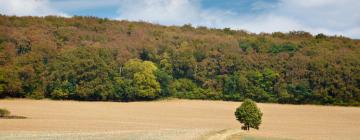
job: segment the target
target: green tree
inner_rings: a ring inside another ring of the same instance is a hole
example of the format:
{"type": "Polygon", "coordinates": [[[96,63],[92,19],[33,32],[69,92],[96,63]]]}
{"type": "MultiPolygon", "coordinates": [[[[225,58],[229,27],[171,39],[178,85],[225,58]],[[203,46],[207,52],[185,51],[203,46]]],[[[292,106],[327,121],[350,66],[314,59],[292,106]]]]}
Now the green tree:
{"type": "Polygon", "coordinates": [[[51,98],[56,99],[66,99],[68,97],[68,93],[65,91],[62,90],[64,89],[55,89],[51,94],[51,98]]]}
{"type": "Polygon", "coordinates": [[[2,96],[5,89],[5,84],[4,73],[1,69],[0,72],[0,98],[2,96]]]}
{"type": "Polygon", "coordinates": [[[171,63],[171,59],[168,53],[166,52],[164,52],[161,58],[160,63],[160,69],[165,72],[171,75],[173,72],[173,67],[171,63]]]}
{"type": "Polygon", "coordinates": [[[263,102],[331,104],[342,105],[360,105],[360,41],[341,36],[330,36],[319,34],[315,36],[303,31],[295,31],[287,33],[270,33],[252,34],[245,31],[233,31],[228,28],[223,29],[195,28],[190,25],[165,27],[143,22],[115,21],[93,17],[86,17],[76,16],[72,18],[50,17],[41,18],[37,17],[17,17],[0,15],[0,67],[2,74],[0,72],[0,97],[14,97],[37,98],[47,97],[59,99],[90,100],[135,100],[143,98],[143,94],[151,93],[146,95],[146,100],[154,98],[154,92],[157,97],[171,96],[170,85],[184,87],[190,94],[183,92],[181,88],[177,88],[177,93],[186,93],[181,98],[194,98],[236,100],[242,100],[247,98],[263,102]],[[137,57],[145,61],[153,61],[159,69],[154,73],[135,72],[129,73],[124,70],[124,64],[130,60],[137,57]],[[158,85],[153,81],[159,81],[161,89],[159,93],[157,89],[158,85]],[[189,79],[192,83],[183,81],[179,79],[189,79]]]}
{"type": "Polygon", "coordinates": [[[48,71],[51,71],[48,75],[47,92],[49,97],[57,99],[64,99],[71,98],[69,99],[88,100],[107,100],[114,93],[113,82],[113,78],[116,73],[114,72],[113,65],[114,61],[110,57],[111,55],[109,50],[104,49],[100,49],[91,47],[87,48],[80,47],[76,49],[69,52],[63,52],[63,55],[59,56],[54,62],[50,64],[48,71]]]}
{"type": "Polygon", "coordinates": [[[196,65],[196,60],[194,56],[193,55],[193,51],[189,43],[187,42],[182,42],[180,45],[178,50],[172,55],[173,59],[172,60],[173,70],[173,74],[175,78],[186,78],[193,79],[196,74],[195,75],[196,65]]]}
{"type": "Polygon", "coordinates": [[[17,69],[16,69],[13,67],[4,67],[3,72],[2,78],[3,78],[0,84],[3,88],[2,95],[0,91],[0,97],[7,97],[5,96],[14,97],[23,97],[25,96],[21,93],[22,89],[21,82],[22,82],[19,77],[17,69]]]}
{"type": "Polygon", "coordinates": [[[277,92],[274,87],[275,85],[278,81],[279,74],[269,69],[265,69],[264,71],[253,71],[237,72],[233,74],[226,76],[224,80],[224,87],[223,91],[224,99],[227,100],[238,100],[236,101],[242,100],[246,98],[249,98],[254,100],[263,102],[275,100],[273,99],[277,96],[276,92],[277,92]]]}
{"type": "Polygon", "coordinates": [[[244,99],[245,98],[251,98],[252,96],[250,95],[252,90],[252,86],[250,82],[244,75],[245,74],[235,73],[237,74],[230,75],[226,77],[225,77],[223,93],[225,101],[226,100],[232,100],[239,101],[244,99]]]}
{"type": "Polygon", "coordinates": [[[252,95],[248,97],[253,99],[257,101],[261,101],[264,102],[269,101],[273,101],[276,95],[274,87],[275,85],[278,81],[279,74],[276,72],[270,69],[266,69],[262,71],[251,71],[247,72],[247,78],[251,83],[251,91],[252,95]]]}
{"type": "Polygon", "coordinates": [[[155,74],[156,74],[157,80],[160,84],[161,88],[161,95],[159,96],[165,97],[170,96],[169,86],[173,79],[173,77],[169,74],[166,72],[162,70],[157,70],[155,74]]]}
{"type": "Polygon", "coordinates": [[[143,100],[147,100],[156,98],[160,92],[160,84],[156,79],[155,73],[157,69],[157,68],[154,63],[153,63],[149,61],[143,61],[136,59],[132,59],[127,62],[124,67],[125,73],[125,77],[126,79],[131,81],[130,85],[133,89],[131,93],[128,94],[137,99],[143,100]]]}
{"type": "Polygon", "coordinates": [[[172,82],[170,85],[170,93],[176,97],[181,98],[199,99],[206,97],[203,95],[205,94],[203,93],[208,92],[203,89],[199,87],[191,80],[184,78],[183,78],[172,82]]]}
{"type": "Polygon", "coordinates": [[[115,83],[114,85],[115,89],[115,93],[113,95],[112,99],[115,100],[127,101],[131,101],[136,99],[134,93],[134,89],[131,84],[132,80],[126,79],[123,77],[115,77],[115,83]]]}
{"type": "Polygon", "coordinates": [[[242,129],[250,131],[250,128],[259,129],[259,127],[261,123],[262,115],[263,115],[259,108],[257,106],[255,102],[249,99],[246,99],[241,105],[241,106],[236,109],[235,114],[236,117],[239,122],[243,124],[243,125],[242,129]]]}

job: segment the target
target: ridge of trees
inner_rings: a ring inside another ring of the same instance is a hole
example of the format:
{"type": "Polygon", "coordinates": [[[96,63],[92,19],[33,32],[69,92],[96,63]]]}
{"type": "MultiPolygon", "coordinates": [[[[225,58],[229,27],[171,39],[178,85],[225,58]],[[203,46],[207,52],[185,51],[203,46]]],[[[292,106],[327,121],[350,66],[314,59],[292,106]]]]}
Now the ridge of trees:
{"type": "Polygon", "coordinates": [[[164,26],[141,22],[117,21],[93,17],[79,17],[65,18],[52,16],[40,17],[24,17],[6,16],[0,15],[0,97],[43,98],[83,100],[100,100],[123,101],[150,100],[168,97],[221,100],[241,101],[247,98],[260,102],[270,102],[302,104],[360,105],[360,41],[340,36],[329,36],[322,34],[315,35],[302,31],[294,31],[287,33],[278,32],[255,34],[240,30],[222,29],[212,29],[205,27],[194,27],[188,24],[180,27],[176,26],[164,26]]]}

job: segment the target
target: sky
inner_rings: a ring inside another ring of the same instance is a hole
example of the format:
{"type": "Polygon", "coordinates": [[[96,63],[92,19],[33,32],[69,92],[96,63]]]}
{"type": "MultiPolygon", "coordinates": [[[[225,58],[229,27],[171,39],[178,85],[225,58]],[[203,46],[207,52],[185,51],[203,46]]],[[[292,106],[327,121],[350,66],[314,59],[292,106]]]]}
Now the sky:
{"type": "Polygon", "coordinates": [[[340,35],[360,39],[360,0],[0,0],[0,13],[5,15],[28,16],[39,16],[54,15],[68,17],[75,15],[88,16],[94,16],[119,20],[142,21],[165,25],[176,25],[191,24],[194,26],[207,26],[211,28],[222,28],[229,27],[236,30],[245,30],[251,32],[258,33],[265,32],[269,33],[278,31],[285,32],[302,30],[313,34],[324,33],[330,35],[340,35]]]}

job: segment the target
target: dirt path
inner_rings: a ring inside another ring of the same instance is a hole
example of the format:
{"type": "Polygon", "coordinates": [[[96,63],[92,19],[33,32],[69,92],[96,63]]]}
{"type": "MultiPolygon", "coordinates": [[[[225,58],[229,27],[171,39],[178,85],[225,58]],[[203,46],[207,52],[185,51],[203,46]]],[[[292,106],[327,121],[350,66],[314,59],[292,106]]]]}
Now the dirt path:
{"type": "Polygon", "coordinates": [[[240,129],[226,129],[224,130],[213,132],[204,136],[203,140],[226,140],[230,138],[232,136],[240,133],[243,131],[240,129]]]}
{"type": "MultiPolygon", "coordinates": [[[[34,100],[15,99],[11,100],[0,100],[0,108],[6,108],[11,111],[13,115],[26,116],[28,119],[0,119],[0,140],[8,140],[27,139],[31,140],[46,139],[96,139],[94,138],[118,139],[200,139],[207,135],[209,139],[225,139],[237,132],[241,126],[236,120],[234,116],[234,110],[242,103],[236,102],[210,101],[184,100],[171,100],[147,102],[133,102],[129,103],[109,102],[88,102],[68,101],[34,100]],[[208,134],[212,132],[219,132],[212,135],[208,134]]],[[[264,137],[288,138],[292,139],[335,140],[339,139],[356,140],[360,137],[360,107],[344,107],[301,105],[258,104],[264,114],[262,123],[260,130],[247,132],[246,135],[264,137]]]]}

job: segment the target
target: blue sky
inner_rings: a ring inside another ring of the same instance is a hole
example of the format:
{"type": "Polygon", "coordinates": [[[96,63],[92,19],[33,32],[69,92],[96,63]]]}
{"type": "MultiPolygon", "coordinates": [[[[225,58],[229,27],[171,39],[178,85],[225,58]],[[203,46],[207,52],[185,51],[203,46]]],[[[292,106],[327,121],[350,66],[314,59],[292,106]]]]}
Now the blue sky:
{"type": "Polygon", "coordinates": [[[360,0],[0,0],[0,13],[6,15],[29,16],[38,16],[55,15],[69,17],[76,15],[83,15],[90,16],[105,17],[117,20],[145,21],[165,25],[181,25],[190,23],[195,26],[206,26],[216,28],[220,28],[229,27],[233,29],[241,29],[256,33],[265,32],[274,32],[279,31],[286,32],[296,30],[302,30],[310,32],[314,34],[321,33],[332,35],[342,35],[354,38],[360,38],[360,0]]]}
{"type": "MultiPolygon", "coordinates": [[[[252,7],[254,4],[261,2],[266,3],[277,3],[277,0],[203,0],[199,1],[199,0],[197,2],[202,9],[217,9],[231,11],[237,13],[242,13],[251,14],[260,12],[264,9],[261,9],[253,10],[252,7]]],[[[120,3],[122,2],[111,0],[108,4],[100,5],[96,5],[80,8],[74,8],[70,7],[66,8],[63,8],[63,11],[71,15],[95,16],[99,17],[114,18],[118,16],[117,10],[118,12],[119,7],[116,3],[122,4],[120,3]]],[[[50,0],[50,2],[53,2],[55,6],[57,4],[61,5],[60,3],[64,4],[67,3],[71,3],[75,0],[50,0]]],[[[82,1],[86,1],[84,0],[78,0],[79,4],[82,1]]],[[[89,4],[90,2],[91,4],[92,0],[90,0],[89,4]]],[[[106,3],[106,0],[103,1],[106,3]]]]}

